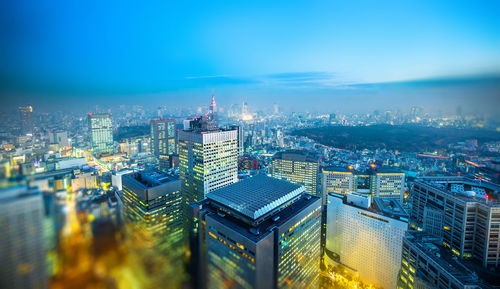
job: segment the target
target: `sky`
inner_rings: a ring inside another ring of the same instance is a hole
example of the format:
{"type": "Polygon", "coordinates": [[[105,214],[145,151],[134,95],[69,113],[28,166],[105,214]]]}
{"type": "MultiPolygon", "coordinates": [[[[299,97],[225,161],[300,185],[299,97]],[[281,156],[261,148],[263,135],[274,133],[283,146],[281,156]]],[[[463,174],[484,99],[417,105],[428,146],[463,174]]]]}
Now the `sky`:
{"type": "Polygon", "coordinates": [[[48,0],[42,1],[15,0],[2,2],[0,9],[0,86],[1,100],[4,105],[32,104],[42,106],[50,104],[121,103],[168,105],[174,102],[184,105],[193,105],[209,101],[213,89],[221,105],[244,101],[256,106],[265,106],[275,102],[293,109],[370,109],[393,105],[407,106],[437,104],[455,109],[458,104],[477,111],[490,111],[500,101],[500,1],[255,1],[98,1],[94,0],[78,1],[48,0]]]}

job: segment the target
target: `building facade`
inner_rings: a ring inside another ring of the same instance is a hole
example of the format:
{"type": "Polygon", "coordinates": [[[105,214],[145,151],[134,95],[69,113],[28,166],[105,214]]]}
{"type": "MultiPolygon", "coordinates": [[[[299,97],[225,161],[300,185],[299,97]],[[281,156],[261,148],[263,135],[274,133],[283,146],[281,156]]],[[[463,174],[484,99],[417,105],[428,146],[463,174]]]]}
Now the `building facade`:
{"type": "Polygon", "coordinates": [[[350,193],[346,195],[334,194],[328,194],[327,220],[326,251],[329,261],[342,264],[356,272],[364,282],[384,288],[396,288],[401,259],[402,240],[408,228],[407,214],[397,200],[377,198],[357,193],[350,193]]]}
{"type": "Polygon", "coordinates": [[[498,198],[500,191],[500,186],[490,183],[459,177],[435,177],[416,179],[413,188],[413,204],[410,219],[410,225],[416,229],[426,228],[427,233],[433,233],[433,236],[441,238],[442,244],[450,250],[457,257],[464,260],[471,259],[491,270],[499,270],[500,260],[500,205],[498,198]]]}
{"type": "Polygon", "coordinates": [[[192,205],[193,218],[198,220],[196,233],[191,236],[193,246],[199,248],[191,250],[198,253],[193,255],[196,260],[193,264],[200,264],[195,278],[201,281],[200,287],[215,288],[314,288],[318,286],[320,255],[321,198],[305,194],[304,187],[282,180],[272,178],[262,175],[258,175],[214,191],[208,194],[206,200],[192,205]]]}
{"type": "Polygon", "coordinates": [[[179,171],[183,182],[182,186],[184,201],[184,205],[203,200],[209,192],[233,183],[237,181],[237,158],[238,154],[237,141],[237,130],[226,130],[215,128],[201,120],[191,123],[190,129],[179,131],[179,171]]]}
{"type": "Polygon", "coordinates": [[[40,289],[47,288],[47,280],[45,264],[45,257],[46,249],[44,241],[44,210],[42,193],[37,189],[31,189],[23,185],[0,190],[0,233],[0,256],[2,261],[0,263],[0,288],[38,288],[40,289]]]}
{"type": "Polygon", "coordinates": [[[272,165],[272,176],[275,178],[287,180],[293,183],[305,186],[307,192],[313,195],[320,196],[318,189],[319,160],[316,155],[303,151],[286,151],[277,153],[273,156],[272,165]]]}
{"type": "Polygon", "coordinates": [[[403,240],[401,266],[401,270],[397,288],[406,289],[425,289],[429,288],[450,289],[477,289],[481,288],[486,289],[493,288],[483,280],[474,272],[462,264],[451,254],[446,249],[442,247],[439,239],[425,232],[415,231],[408,231],[403,240]]]}
{"type": "Polygon", "coordinates": [[[33,110],[32,106],[23,106],[18,108],[20,114],[21,134],[24,135],[28,134],[33,133],[34,127],[33,114],[33,110]]]}
{"type": "Polygon", "coordinates": [[[88,124],[90,139],[90,144],[92,152],[96,154],[108,154],[113,152],[114,148],[113,135],[112,118],[111,114],[88,114],[88,124]]]}
{"type": "Polygon", "coordinates": [[[176,146],[176,124],[175,120],[171,119],[156,119],[150,121],[151,142],[153,154],[157,157],[161,155],[171,155],[176,154],[177,149],[176,146]]]}
{"type": "Polygon", "coordinates": [[[176,177],[167,175],[161,172],[146,170],[122,175],[122,192],[120,196],[123,206],[123,215],[126,222],[134,223],[141,229],[147,230],[158,238],[158,246],[163,249],[169,252],[170,256],[180,258],[183,256],[182,240],[182,233],[183,227],[181,205],[181,180],[176,177]]]}

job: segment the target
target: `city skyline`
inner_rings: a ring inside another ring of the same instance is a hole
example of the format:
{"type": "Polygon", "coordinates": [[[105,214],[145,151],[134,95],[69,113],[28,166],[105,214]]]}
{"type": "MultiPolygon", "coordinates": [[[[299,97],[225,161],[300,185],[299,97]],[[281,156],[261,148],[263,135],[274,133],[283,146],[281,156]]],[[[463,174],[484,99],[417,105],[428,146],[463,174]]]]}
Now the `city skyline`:
{"type": "Polygon", "coordinates": [[[425,1],[401,4],[392,2],[386,4],[322,2],[311,5],[301,2],[246,5],[235,3],[230,5],[214,2],[193,9],[184,4],[153,3],[146,5],[89,2],[72,7],[56,1],[27,5],[19,0],[3,9],[6,33],[2,34],[2,67],[0,72],[2,101],[3,106],[34,105],[41,107],[89,104],[132,104],[139,98],[154,106],[176,99],[181,106],[199,104],[214,88],[221,106],[247,101],[255,106],[264,107],[276,102],[289,111],[304,107],[310,110],[340,109],[352,112],[359,108],[359,101],[371,109],[382,109],[386,103],[395,108],[417,105],[448,106],[453,102],[461,105],[466,112],[493,113],[492,106],[498,106],[498,89],[500,81],[500,58],[499,7],[497,2],[466,3],[425,1]],[[304,105],[305,98],[314,100],[304,105]]]}

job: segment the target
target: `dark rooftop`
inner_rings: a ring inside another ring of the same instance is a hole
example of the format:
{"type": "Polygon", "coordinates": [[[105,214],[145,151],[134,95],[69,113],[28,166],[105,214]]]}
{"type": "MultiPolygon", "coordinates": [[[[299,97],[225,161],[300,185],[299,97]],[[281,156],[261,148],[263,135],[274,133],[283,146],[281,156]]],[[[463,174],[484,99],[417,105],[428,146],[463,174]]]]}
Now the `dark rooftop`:
{"type": "Polygon", "coordinates": [[[251,219],[255,220],[271,212],[285,204],[295,199],[305,191],[304,187],[290,182],[269,177],[262,175],[257,175],[219,189],[207,194],[207,199],[215,202],[225,207],[251,219]]]}
{"type": "Polygon", "coordinates": [[[123,176],[125,177],[129,177],[137,181],[141,185],[145,188],[151,188],[165,184],[177,180],[175,176],[168,175],[160,171],[150,170],[146,170],[144,171],[134,172],[123,176]]]}
{"type": "Polygon", "coordinates": [[[317,154],[304,150],[289,150],[287,151],[279,152],[274,155],[272,159],[278,159],[295,161],[318,162],[319,158],[317,154]]]}

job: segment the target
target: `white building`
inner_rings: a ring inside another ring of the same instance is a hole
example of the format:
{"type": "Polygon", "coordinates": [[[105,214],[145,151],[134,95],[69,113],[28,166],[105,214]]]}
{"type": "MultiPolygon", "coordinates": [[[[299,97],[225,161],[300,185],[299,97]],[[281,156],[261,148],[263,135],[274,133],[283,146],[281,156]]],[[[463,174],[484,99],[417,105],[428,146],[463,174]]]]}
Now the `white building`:
{"type": "Polygon", "coordinates": [[[186,198],[186,204],[204,199],[207,193],[230,184],[237,182],[238,178],[237,164],[238,150],[238,130],[224,130],[215,128],[201,129],[195,126],[194,129],[179,131],[179,166],[181,178],[183,179],[183,193],[186,198]]]}
{"type": "Polygon", "coordinates": [[[337,194],[329,194],[327,208],[326,256],[335,256],[338,262],[357,272],[361,281],[388,289],[396,288],[397,280],[401,262],[402,242],[405,233],[408,227],[408,222],[406,213],[397,200],[391,199],[373,198],[361,194],[344,196],[337,194]],[[366,200],[360,200],[361,197],[370,198],[366,200]]]}

